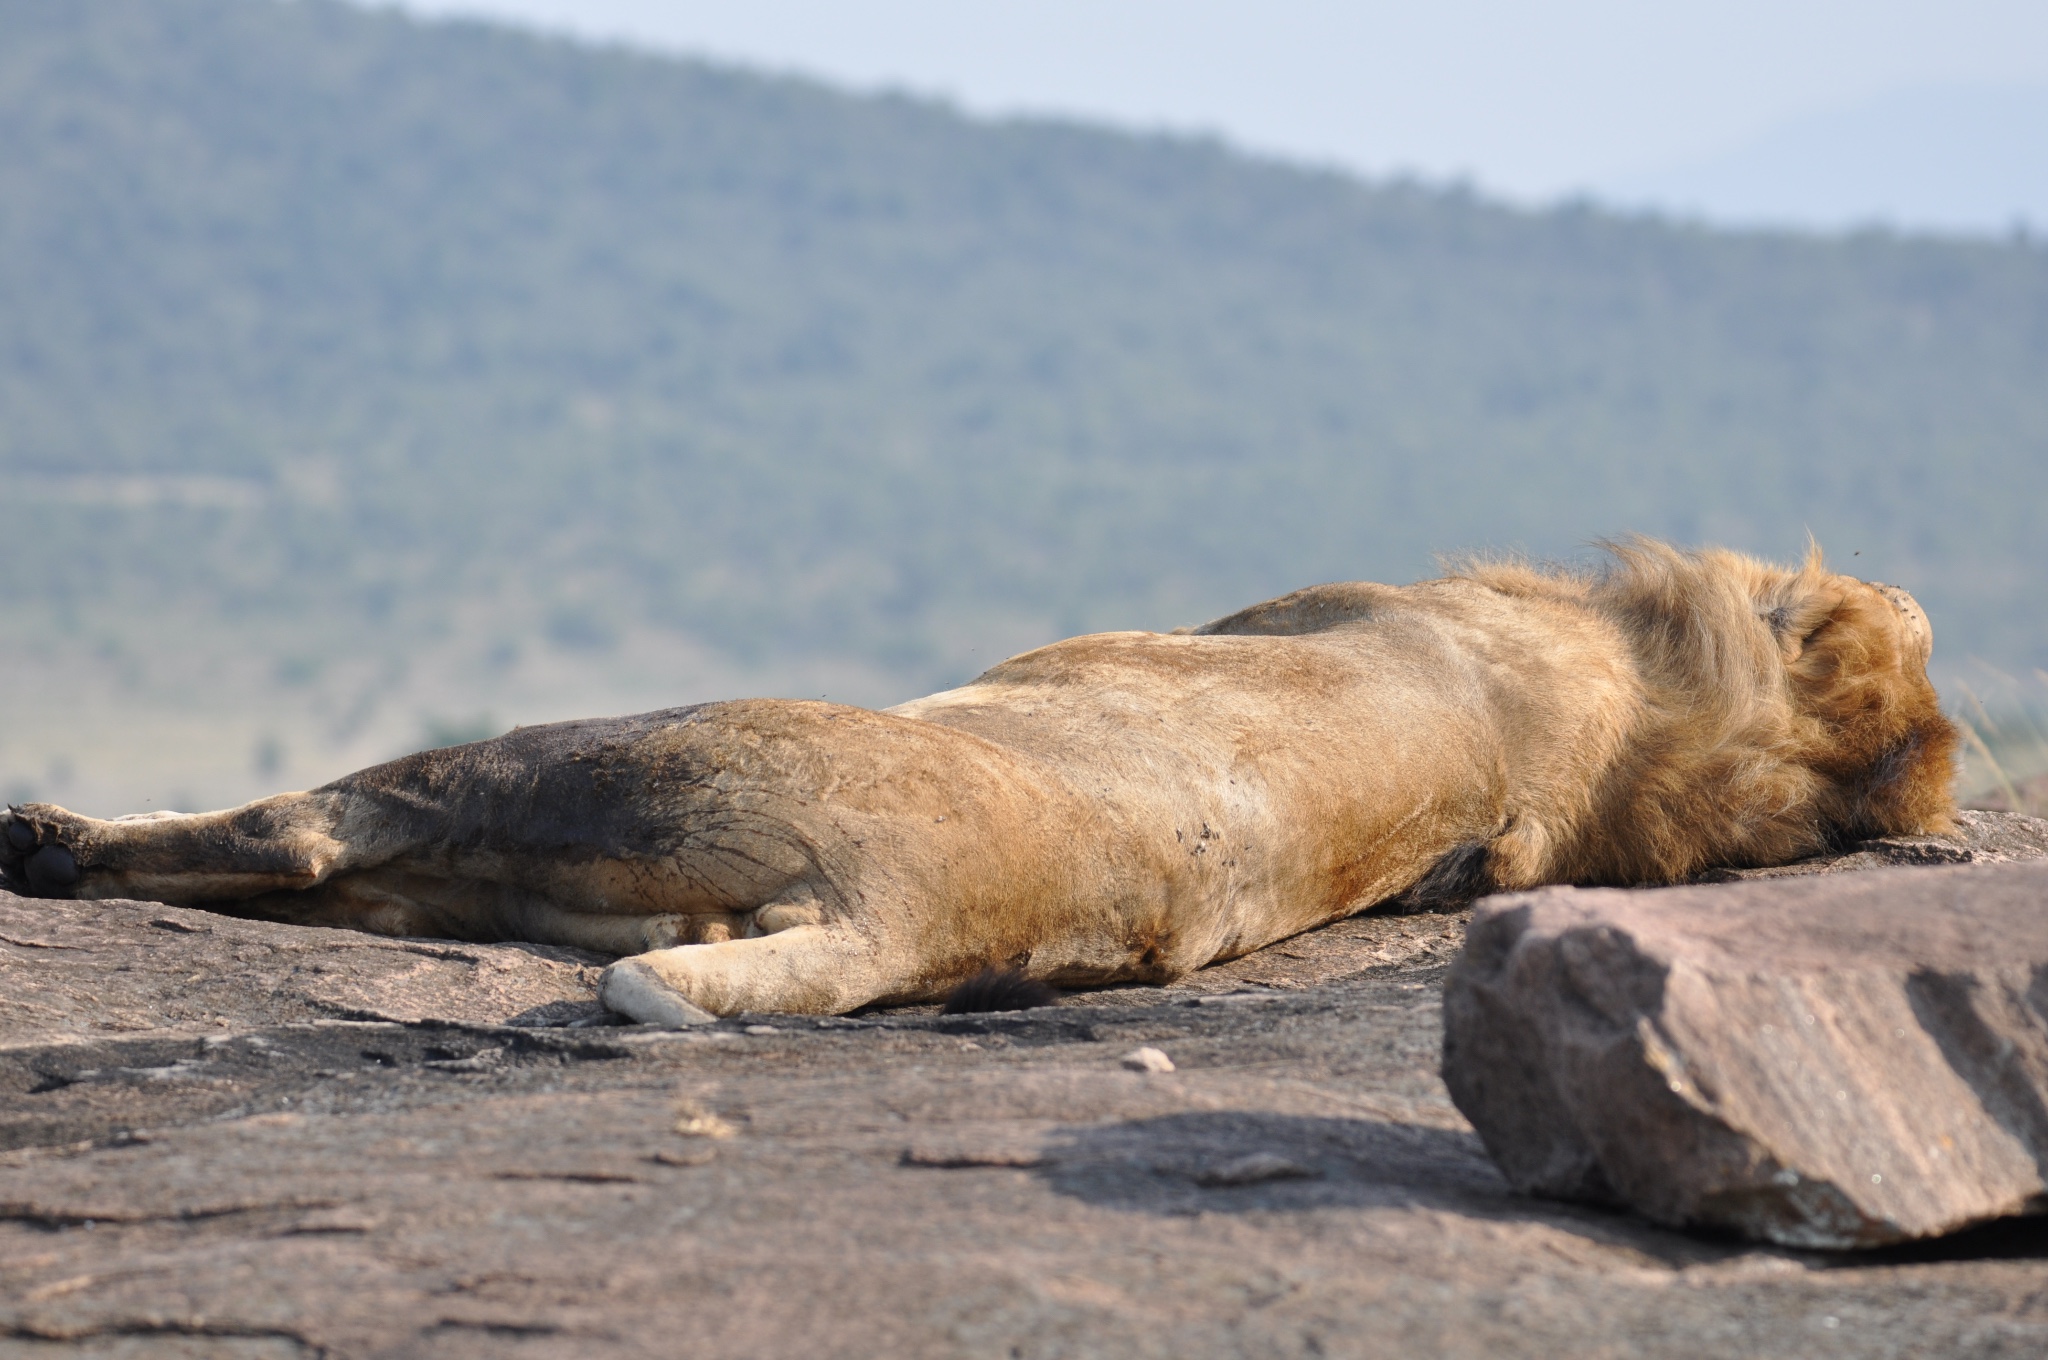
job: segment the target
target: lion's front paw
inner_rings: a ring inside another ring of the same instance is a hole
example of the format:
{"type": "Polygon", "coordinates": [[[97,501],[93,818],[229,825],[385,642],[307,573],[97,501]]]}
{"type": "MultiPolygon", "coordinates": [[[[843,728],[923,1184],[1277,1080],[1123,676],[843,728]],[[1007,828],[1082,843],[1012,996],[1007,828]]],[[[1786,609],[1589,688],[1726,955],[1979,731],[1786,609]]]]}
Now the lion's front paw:
{"type": "Polygon", "coordinates": [[[0,815],[0,885],[19,894],[41,897],[65,897],[79,878],[79,865],[74,851],[62,842],[55,819],[44,815],[43,805],[12,806],[0,815]]]}
{"type": "Polygon", "coordinates": [[[599,983],[599,998],[608,1009],[636,1022],[657,1024],[670,1028],[683,1028],[713,1023],[717,1017],[694,1003],[643,958],[628,958],[616,962],[604,970],[599,983]]]}

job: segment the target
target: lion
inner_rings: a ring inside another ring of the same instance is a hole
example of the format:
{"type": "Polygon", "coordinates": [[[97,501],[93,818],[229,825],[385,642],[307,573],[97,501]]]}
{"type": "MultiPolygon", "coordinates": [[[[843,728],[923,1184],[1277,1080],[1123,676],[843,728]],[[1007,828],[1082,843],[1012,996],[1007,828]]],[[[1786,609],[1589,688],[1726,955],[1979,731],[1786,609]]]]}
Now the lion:
{"type": "Polygon", "coordinates": [[[1816,546],[1798,568],[1631,538],[1585,569],[1480,560],[1406,588],[1364,583],[1313,586],[1193,629],[1083,635],[1010,658],[963,686],[878,712],[824,701],[746,700],[520,728],[493,740],[410,755],[322,786],[214,813],[91,819],[45,803],[11,807],[0,827],[0,874],[16,892],[83,899],[137,897],[261,918],[402,935],[565,944],[618,956],[600,979],[604,1004],[634,1021],[679,1025],[742,1012],[827,1013],[935,999],[991,967],[1059,988],[1168,980],[1375,905],[1433,908],[1548,883],[1641,885],[1680,882],[1711,867],[1783,864],[1863,837],[1951,832],[1956,734],[1927,678],[1931,625],[1906,591],[1827,571],[1816,546]]]}

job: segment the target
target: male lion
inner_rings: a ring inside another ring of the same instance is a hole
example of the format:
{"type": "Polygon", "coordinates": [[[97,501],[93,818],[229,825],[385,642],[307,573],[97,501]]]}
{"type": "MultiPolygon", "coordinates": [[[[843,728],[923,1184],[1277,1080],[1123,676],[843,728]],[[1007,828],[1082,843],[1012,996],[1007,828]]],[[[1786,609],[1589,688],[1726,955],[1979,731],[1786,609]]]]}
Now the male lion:
{"type": "Polygon", "coordinates": [[[223,812],[93,820],[44,803],[13,808],[0,826],[0,873],[16,891],[81,898],[138,897],[382,933],[568,944],[621,955],[601,984],[606,1004],[635,1019],[674,1023],[748,1011],[828,1013],[935,997],[989,965],[1060,985],[1167,979],[1397,897],[1423,906],[1548,883],[1665,884],[1714,866],[1779,864],[1858,837],[1950,830],[1954,733],[1925,674],[1932,630],[1905,591],[1826,572],[1816,549],[1799,569],[1631,539],[1597,572],[1486,563],[1404,589],[1364,583],[1312,587],[1189,631],[1076,637],[1005,661],[965,686],[879,712],[821,702],[750,700],[518,729],[498,739],[412,755],[330,783],[223,812]]]}

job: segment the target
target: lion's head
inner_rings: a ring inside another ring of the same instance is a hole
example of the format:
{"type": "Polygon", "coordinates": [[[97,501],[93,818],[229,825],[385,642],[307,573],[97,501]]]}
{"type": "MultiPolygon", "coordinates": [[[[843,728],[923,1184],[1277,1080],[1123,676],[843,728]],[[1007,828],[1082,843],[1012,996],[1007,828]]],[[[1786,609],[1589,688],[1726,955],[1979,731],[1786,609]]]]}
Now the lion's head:
{"type": "Polygon", "coordinates": [[[1715,863],[1779,864],[1846,842],[1881,835],[1938,834],[1952,830],[1954,762],[1959,738],[1926,674],[1933,634],[1925,613],[1906,591],[1829,571],[1816,546],[1798,567],[1782,567],[1726,550],[1681,550],[1651,539],[1634,538],[1606,545],[1612,562],[1604,571],[1539,572],[1516,564],[1488,564],[1463,573],[1513,593],[1545,593],[1577,599],[1606,616],[1634,655],[1642,687],[1640,716],[1563,873],[1583,881],[1657,882],[1679,880],[1715,863]]]}
{"type": "Polygon", "coordinates": [[[1726,811],[1736,839],[1752,839],[1763,861],[1782,856],[1781,836],[1802,835],[1819,847],[1872,836],[1940,833],[1953,829],[1953,779],[1958,737],[1927,674],[1933,635],[1926,614],[1905,590],[1829,571],[1816,544],[1797,568],[1782,567],[1723,550],[1685,552],[1642,539],[1612,546],[1618,564],[1599,590],[1640,624],[1652,675],[1666,690],[1661,702],[1690,710],[1678,716],[1709,784],[1734,797],[1726,811]]]}
{"type": "Polygon", "coordinates": [[[1766,568],[1758,584],[1758,611],[1780,658],[1805,763],[1828,782],[1821,801],[1837,835],[1846,837],[1935,833],[1953,829],[1955,758],[1960,734],[1943,712],[1927,671],[1933,644],[1932,626],[1919,604],[1902,588],[1829,572],[1816,546],[1797,572],[1766,568]]]}

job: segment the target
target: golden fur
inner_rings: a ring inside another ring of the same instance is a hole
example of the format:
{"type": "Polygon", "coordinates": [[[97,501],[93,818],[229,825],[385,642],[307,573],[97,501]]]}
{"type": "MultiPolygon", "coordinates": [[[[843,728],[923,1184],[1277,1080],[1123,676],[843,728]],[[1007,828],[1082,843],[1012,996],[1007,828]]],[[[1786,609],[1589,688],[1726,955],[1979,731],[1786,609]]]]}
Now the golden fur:
{"type": "Polygon", "coordinates": [[[627,955],[605,974],[606,1003],[638,1019],[679,1022],[710,1012],[838,1010],[935,996],[991,965],[1060,985],[1162,979],[1398,897],[1421,907],[1550,882],[1664,884],[1716,865],[1779,864],[1866,836],[1950,830],[1954,733],[1925,674],[1932,632],[1906,593],[1827,572],[1816,550],[1796,569],[1637,539],[1613,545],[1600,569],[1566,570],[1484,561],[1414,586],[1317,586],[1179,634],[1123,633],[1074,638],[1008,660],[961,688],[880,712],[796,701],[741,701],[625,718],[524,728],[493,741],[418,755],[224,813],[102,822],[34,804],[0,817],[0,872],[15,889],[78,897],[145,896],[285,919],[401,933],[565,943],[627,955]]]}
{"type": "Polygon", "coordinates": [[[1578,828],[1511,876],[1522,886],[1546,882],[1652,884],[1682,881],[1713,865],[1770,866],[1808,857],[1847,840],[1953,831],[1953,776],[1958,737],[1925,673],[1932,631],[1906,592],[1827,572],[1817,545],[1793,571],[1720,549],[1686,553],[1650,539],[1606,544],[1614,562],[1601,572],[1543,571],[1512,563],[1474,563],[1459,574],[1511,597],[1566,600],[1612,620],[1627,639],[1639,684],[1630,704],[1611,724],[1627,735],[1580,786],[1558,790],[1550,814],[1556,825],[1578,828]]]}

